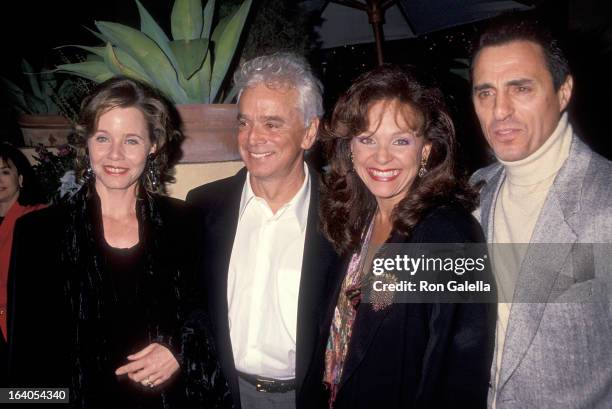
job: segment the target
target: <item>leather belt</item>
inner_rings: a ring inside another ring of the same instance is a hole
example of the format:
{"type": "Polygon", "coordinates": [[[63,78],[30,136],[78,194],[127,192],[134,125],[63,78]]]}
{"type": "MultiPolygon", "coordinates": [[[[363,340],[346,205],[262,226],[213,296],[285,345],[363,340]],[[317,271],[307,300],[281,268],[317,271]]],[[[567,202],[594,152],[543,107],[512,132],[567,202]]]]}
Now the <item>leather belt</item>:
{"type": "Polygon", "coordinates": [[[282,380],[255,375],[252,375],[240,372],[238,372],[238,376],[255,387],[258,392],[279,393],[283,393],[288,392],[296,389],[295,379],[282,380]]]}

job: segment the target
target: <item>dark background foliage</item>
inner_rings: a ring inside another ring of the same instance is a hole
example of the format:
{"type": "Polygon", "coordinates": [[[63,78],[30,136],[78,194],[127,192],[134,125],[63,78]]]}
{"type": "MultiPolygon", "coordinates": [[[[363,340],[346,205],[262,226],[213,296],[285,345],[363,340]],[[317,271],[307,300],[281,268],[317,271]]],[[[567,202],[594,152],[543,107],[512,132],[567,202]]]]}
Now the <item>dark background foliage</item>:
{"type": "MultiPolygon", "coordinates": [[[[577,130],[595,149],[612,158],[612,145],[607,118],[612,98],[612,3],[608,0],[534,0],[524,2],[536,5],[535,13],[556,31],[566,46],[575,78],[574,96],[569,109],[577,130]]],[[[24,56],[35,68],[54,63],[59,57],[54,47],[69,44],[96,44],[96,40],[84,27],[92,28],[95,20],[107,20],[138,27],[139,18],[135,3],[129,0],[71,0],[41,1],[24,0],[4,5],[0,34],[3,39],[3,63],[0,67],[0,74],[16,80],[20,75],[19,64],[24,56]]],[[[328,112],[338,96],[356,76],[375,65],[375,52],[372,44],[349,46],[326,50],[318,49],[314,27],[320,20],[315,16],[301,12],[298,0],[255,0],[245,38],[243,58],[250,58],[258,54],[282,50],[290,50],[307,55],[326,87],[325,101],[328,112]]],[[[464,66],[456,60],[469,58],[469,43],[481,26],[477,23],[433,33],[414,39],[386,42],[385,47],[386,61],[420,66],[436,77],[448,98],[458,130],[464,159],[468,169],[472,170],[486,162],[487,155],[470,101],[469,83],[458,74],[464,66]]],[[[0,98],[0,139],[19,142],[20,134],[12,114],[4,98],[0,98]]],[[[168,31],[173,0],[140,0],[164,29],[168,31]]],[[[227,14],[241,0],[217,0],[219,17],[227,14]]]]}

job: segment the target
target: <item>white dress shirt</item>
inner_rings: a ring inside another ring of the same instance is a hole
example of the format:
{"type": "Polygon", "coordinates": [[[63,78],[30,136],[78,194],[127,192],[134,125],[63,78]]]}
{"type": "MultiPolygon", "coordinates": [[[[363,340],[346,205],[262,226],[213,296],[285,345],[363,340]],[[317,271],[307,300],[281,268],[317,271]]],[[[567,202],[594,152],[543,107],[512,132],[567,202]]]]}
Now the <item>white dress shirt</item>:
{"type": "Polygon", "coordinates": [[[280,379],[290,379],[295,377],[296,340],[298,297],[311,188],[308,168],[304,164],[305,178],[300,189],[290,201],[273,213],[265,200],[255,195],[252,189],[248,172],[241,198],[238,223],[229,265],[227,293],[230,334],[236,369],[240,372],[280,379]]]}

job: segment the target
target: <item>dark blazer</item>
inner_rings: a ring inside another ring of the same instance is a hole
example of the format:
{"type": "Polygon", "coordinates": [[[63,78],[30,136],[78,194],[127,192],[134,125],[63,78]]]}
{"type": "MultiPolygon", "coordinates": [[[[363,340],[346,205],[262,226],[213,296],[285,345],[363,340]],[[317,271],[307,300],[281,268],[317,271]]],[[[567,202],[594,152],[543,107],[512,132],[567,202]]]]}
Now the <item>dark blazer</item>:
{"type": "MultiPolygon", "coordinates": [[[[202,265],[200,273],[202,286],[206,295],[221,366],[228,381],[235,403],[239,406],[239,390],[233,355],[228,322],[227,287],[227,276],[232,249],[237,226],[242,189],[246,180],[247,170],[243,168],[234,176],[193,189],[187,196],[187,202],[197,205],[203,212],[204,223],[202,227],[204,234],[202,265]]],[[[304,377],[312,364],[315,345],[319,336],[318,325],[323,314],[322,301],[325,297],[326,280],[329,273],[336,266],[337,258],[331,244],[319,233],[318,222],[319,186],[318,175],[310,169],[311,191],[298,300],[296,363],[296,403],[298,409],[313,407],[312,401],[320,397],[323,385],[317,384],[311,389],[304,386],[304,377]]]]}
{"type": "Polygon", "coordinates": [[[191,308],[187,298],[187,288],[191,286],[198,242],[194,219],[199,213],[178,200],[159,196],[137,202],[140,236],[144,252],[145,266],[136,279],[136,295],[128,316],[138,317],[139,339],[133,338],[134,344],[125,345],[125,354],[134,353],[152,342],[158,342],[171,350],[185,371],[154,391],[149,391],[127,379],[117,379],[114,374],[116,367],[106,340],[105,325],[113,314],[112,280],[104,269],[104,257],[99,250],[103,235],[99,199],[95,195],[87,199],[78,199],[23,216],[16,223],[10,273],[9,314],[9,377],[12,386],[67,387],[71,389],[71,407],[87,408],[129,405],[116,391],[125,390],[144,407],[191,407],[206,402],[211,408],[230,407],[229,392],[219,369],[210,337],[188,326],[186,319],[191,308]],[[178,399],[160,399],[159,392],[167,393],[178,399]],[[189,395],[189,404],[182,400],[189,395]]]}
{"type": "MultiPolygon", "coordinates": [[[[358,308],[351,339],[334,408],[340,409],[403,408],[417,408],[446,409],[452,408],[471,409],[485,408],[494,340],[495,304],[393,304],[376,312],[369,303],[361,303],[358,308]]],[[[479,225],[469,213],[459,208],[445,207],[435,209],[416,225],[409,237],[393,233],[388,243],[451,243],[482,242],[484,238],[479,225]]],[[[331,322],[348,261],[330,283],[327,315],[322,322],[316,360],[322,365],[331,322]]],[[[314,368],[308,382],[320,381],[323,368],[314,368]]]]}

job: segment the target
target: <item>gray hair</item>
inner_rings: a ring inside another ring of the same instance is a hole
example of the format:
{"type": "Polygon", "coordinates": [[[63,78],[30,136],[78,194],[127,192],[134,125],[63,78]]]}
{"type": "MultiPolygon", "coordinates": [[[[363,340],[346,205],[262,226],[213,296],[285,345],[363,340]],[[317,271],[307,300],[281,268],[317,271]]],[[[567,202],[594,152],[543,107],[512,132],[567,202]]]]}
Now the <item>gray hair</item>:
{"type": "Polygon", "coordinates": [[[314,75],[308,62],[301,56],[292,53],[281,52],[254,58],[244,63],[234,74],[234,82],[239,91],[238,96],[239,101],[245,88],[254,86],[262,83],[268,86],[278,84],[287,84],[297,90],[299,95],[299,107],[304,117],[305,126],[308,126],[313,118],[321,118],[323,114],[323,108],[322,97],[323,87],[321,83],[314,75]]]}

